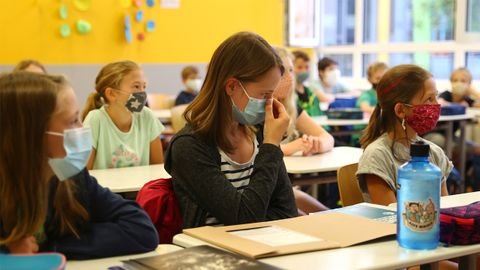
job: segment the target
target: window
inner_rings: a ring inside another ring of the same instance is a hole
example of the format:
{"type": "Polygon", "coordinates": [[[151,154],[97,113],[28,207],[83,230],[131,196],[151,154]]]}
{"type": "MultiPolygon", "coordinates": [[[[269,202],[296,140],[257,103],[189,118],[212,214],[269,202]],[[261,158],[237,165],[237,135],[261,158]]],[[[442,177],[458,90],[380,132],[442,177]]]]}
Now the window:
{"type": "Polygon", "coordinates": [[[453,53],[448,53],[438,52],[434,53],[422,52],[418,52],[414,53],[394,53],[390,54],[389,61],[389,66],[393,66],[401,64],[415,64],[421,66],[426,69],[429,70],[436,79],[449,79],[450,74],[453,70],[453,62],[454,58],[453,53]]]}
{"type": "Polygon", "coordinates": [[[324,57],[328,57],[334,60],[338,63],[338,67],[341,72],[341,75],[344,76],[351,77],[353,74],[353,64],[352,66],[353,60],[353,56],[350,54],[327,54],[329,55],[324,55],[324,57]]]}
{"type": "Polygon", "coordinates": [[[480,0],[468,0],[467,11],[467,21],[466,30],[469,32],[480,32],[480,16],[478,16],[478,12],[480,9],[480,0]]]}
{"type": "Polygon", "coordinates": [[[378,41],[377,21],[378,5],[378,0],[365,0],[364,5],[364,21],[363,42],[366,43],[374,43],[378,41]]]}
{"type": "Polygon", "coordinates": [[[390,42],[410,42],[408,41],[419,42],[453,40],[454,20],[454,0],[425,0],[421,1],[415,0],[391,0],[391,13],[390,42]]]}
{"type": "Polygon", "coordinates": [[[367,72],[369,65],[377,61],[378,57],[379,56],[375,53],[371,53],[373,54],[364,54],[362,57],[362,65],[363,69],[362,76],[367,77],[367,72]]]}
{"type": "Polygon", "coordinates": [[[327,1],[323,0],[324,7],[323,18],[323,29],[324,45],[341,45],[352,44],[354,43],[355,25],[355,0],[345,0],[327,1]]]}
{"type": "Polygon", "coordinates": [[[466,66],[470,71],[472,74],[474,80],[479,80],[480,78],[480,52],[467,52],[466,55],[466,66]]]}

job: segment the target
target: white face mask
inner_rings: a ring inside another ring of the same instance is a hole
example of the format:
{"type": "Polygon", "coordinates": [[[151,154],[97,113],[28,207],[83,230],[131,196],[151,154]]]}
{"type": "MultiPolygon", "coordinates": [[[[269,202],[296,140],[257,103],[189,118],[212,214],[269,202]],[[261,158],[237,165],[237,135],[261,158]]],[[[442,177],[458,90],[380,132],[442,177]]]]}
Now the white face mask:
{"type": "Polygon", "coordinates": [[[188,79],[185,84],[187,88],[191,90],[198,91],[201,89],[202,83],[203,83],[201,79],[188,79]]]}
{"type": "Polygon", "coordinates": [[[324,78],[325,83],[326,83],[330,86],[335,86],[339,80],[341,76],[341,74],[340,70],[336,69],[328,71],[325,74],[325,80],[324,78]]]}
{"type": "Polygon", "coordinates": [[[452,93],[460,95],[464,95],[468,87],[466,83],[462,82],[452,82],[452,93]]]}

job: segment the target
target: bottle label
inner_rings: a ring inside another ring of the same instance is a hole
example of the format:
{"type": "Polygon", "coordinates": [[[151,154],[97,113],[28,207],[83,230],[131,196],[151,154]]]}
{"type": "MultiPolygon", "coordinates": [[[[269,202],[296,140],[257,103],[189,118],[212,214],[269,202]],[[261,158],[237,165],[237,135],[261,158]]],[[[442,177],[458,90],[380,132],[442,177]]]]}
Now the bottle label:
{"type": "Polygon", "coordinates": [[[413,231],[422,232],[431,230],[437,222],[438,209],[430,197],[427,201],[405,201],[405,208],[402,214],[403,220],[404,225],[413,231]]]}

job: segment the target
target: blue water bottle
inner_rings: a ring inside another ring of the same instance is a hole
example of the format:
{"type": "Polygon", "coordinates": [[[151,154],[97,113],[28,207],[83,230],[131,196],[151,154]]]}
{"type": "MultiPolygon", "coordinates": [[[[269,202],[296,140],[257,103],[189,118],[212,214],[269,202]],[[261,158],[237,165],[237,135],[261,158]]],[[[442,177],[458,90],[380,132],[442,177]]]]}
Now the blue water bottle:
{"type": "Polygon", "coordinates": [[[428,161],[430,146],[422,141],[419,141],[411,144],[410,149],[411,160],[401,166],[398,170],[397,211],[397,240],[400,246],[411,249],[434,249],[438,246],[440,229],[439,228],[440,188],[442,174],[440,168],[428,161]]]}

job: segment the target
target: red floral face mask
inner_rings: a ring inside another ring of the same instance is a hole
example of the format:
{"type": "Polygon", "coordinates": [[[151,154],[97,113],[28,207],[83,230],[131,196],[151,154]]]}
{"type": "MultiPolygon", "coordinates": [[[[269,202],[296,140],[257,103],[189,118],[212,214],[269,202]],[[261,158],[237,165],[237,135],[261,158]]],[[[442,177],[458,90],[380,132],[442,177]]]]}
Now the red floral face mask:
{"type": "Polygon", "coordinates": [[[426,133],[434,129],[439,118],[440,114],[440,104],[426,104],[416,105],[404,104],[412,108],[412,114],[406,117],[405,119],[407,123],[417,134],[421,135],[426,133]]]}

